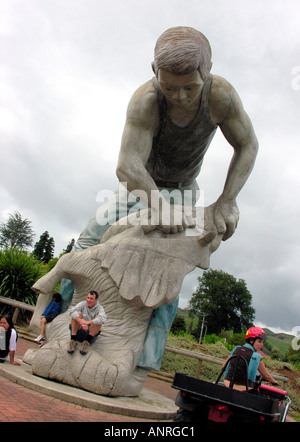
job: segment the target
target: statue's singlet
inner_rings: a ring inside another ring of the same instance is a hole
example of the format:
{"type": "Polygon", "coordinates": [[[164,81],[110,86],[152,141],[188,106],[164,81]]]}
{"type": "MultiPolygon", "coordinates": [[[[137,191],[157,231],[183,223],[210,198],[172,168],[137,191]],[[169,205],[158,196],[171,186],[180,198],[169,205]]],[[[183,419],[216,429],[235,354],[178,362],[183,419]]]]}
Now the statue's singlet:
{"type": "Polygon", "coordinates": [[[181,127],[172,121],[170,115],[166,100],[159,87],[157,80],[153,79],[153,84],[157,92],[159,104],[160,124],[158,134],[154,137],[152,150],[149,158],[146,164],[146,168],[153,179],[157,182],[169,182],[184,183],[184,185],[188,185],[194,182],[200,171],[204,156],[215,134],[217,127],[211,120],[208,101],[209,101],[210,90],[213,76],[209,75],[204,84],[200,100],[200,104],[198,112],[194,119],[187,126],[181,127]]]}

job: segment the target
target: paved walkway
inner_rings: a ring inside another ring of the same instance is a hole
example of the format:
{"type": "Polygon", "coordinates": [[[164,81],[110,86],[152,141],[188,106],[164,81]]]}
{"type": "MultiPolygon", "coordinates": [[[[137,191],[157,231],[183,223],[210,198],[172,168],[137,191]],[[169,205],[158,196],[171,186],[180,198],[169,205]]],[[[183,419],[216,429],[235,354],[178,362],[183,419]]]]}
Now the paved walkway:
{"type": "MultiPolygon", "coordinates": [[[[157,422],[161,419],[149,419],[145,417],[124,416],[104,411],[97,410],[78,405],[46,395],[28,388],[10,380],[5,376],[0,375],[1,406],[0,409],[0,422],[105,422],[157,422]]],[[[173,404],[177,393],[172,387],[170,383],[148,377],[145,387],[151,393],[160,395],[166,398],[168,404],[173,404]]],[[[21,359],[28,348],[38,348],[36,343],[19,338],[18,342],[16,359],[21,359]]],[[[24,371],[24,367],[12,366],[7,362],[1,365],[3,369],[4,365],[6,371],[10,370],[12,374],[24,371]]]]}

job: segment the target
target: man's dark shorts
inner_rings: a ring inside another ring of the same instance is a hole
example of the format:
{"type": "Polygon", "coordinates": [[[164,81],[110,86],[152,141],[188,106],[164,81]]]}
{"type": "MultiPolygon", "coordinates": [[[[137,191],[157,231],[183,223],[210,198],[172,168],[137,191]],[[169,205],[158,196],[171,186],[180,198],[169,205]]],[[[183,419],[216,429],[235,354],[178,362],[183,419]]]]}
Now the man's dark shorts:
{"type": "MultiPolygon", "coordinates": [[[[88,330],[83,330],[82,328],[78,330],[76,336],[76,341],[82,342],[85,341],[89,333],[89,327],[88,330]]],[[[101,330],[91,339],[90,344],[94,343],[99,335],[100,335],[101,331],[101,330]]],[[[69,324],[69,329],[71,333],[71,324],[69,324]]]]}

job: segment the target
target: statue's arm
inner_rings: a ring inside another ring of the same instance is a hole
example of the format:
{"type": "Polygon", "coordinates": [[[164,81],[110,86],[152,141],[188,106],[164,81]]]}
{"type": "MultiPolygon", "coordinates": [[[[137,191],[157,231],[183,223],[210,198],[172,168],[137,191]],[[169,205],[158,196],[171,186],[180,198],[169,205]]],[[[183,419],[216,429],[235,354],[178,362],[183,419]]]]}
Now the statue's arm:
{"type": "Polygon", "coordinates": [[[116,173],[120,182],[126,182],[128,191],[133,191],[140,189],[144,191],[144,195],[138,195],[147,206],[150,206],[151,196],[151,190],[157,189],[157,186],[145,167],[148,159],[151,152],[153,139],[158,124],[159,114],[156,93],[151,81],[149,81],[138,89],[134,94],[131,99],[128,106],[125,125],[123,132],[116,173]]]}
{"type": "Polygon", "coordinates": [[[211,114],[213,119],[219,126],[226,139],[234,149],[233,156],[228,171],[223,191],[218,200],[216,205],[215,216],[215,222],[219,233],[225,232],[223,239],[227,239],[234,233],[238,219],[238,209],[236,203],[236,198],[249,177],[254,165],[258,149],[258,142],[250,119],[244,109],[240,98],[235,90],[227,81],[220,77],[214,77],[211,96],[211,114]]]}

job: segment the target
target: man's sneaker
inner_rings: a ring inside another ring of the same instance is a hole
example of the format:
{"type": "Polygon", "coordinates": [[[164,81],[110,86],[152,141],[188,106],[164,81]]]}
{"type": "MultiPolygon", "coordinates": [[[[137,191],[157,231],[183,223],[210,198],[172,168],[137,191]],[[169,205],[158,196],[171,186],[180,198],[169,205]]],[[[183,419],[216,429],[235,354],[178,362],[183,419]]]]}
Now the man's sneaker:
{"type": "Polygon", "coordinates": [[[45,340],[45,336],[44,335],[40,335],[35,339],[33,340],[36,342],[40,342],[45,340]]]}
{"type": "Polygon", "coordinates": [[[88,351],[90,344],[89,342],[85,340],[85,342],[84,340],[80,351],[80,352],[82,355],[86,355],[88,352],[88,351]]]}
{"type": "Polygon", "coordinates": [[[70,339],[68,348],[67,352],[70,354],[74,353],[76,346],[77,342],[75,340],[71,340],[70,339]]]}

